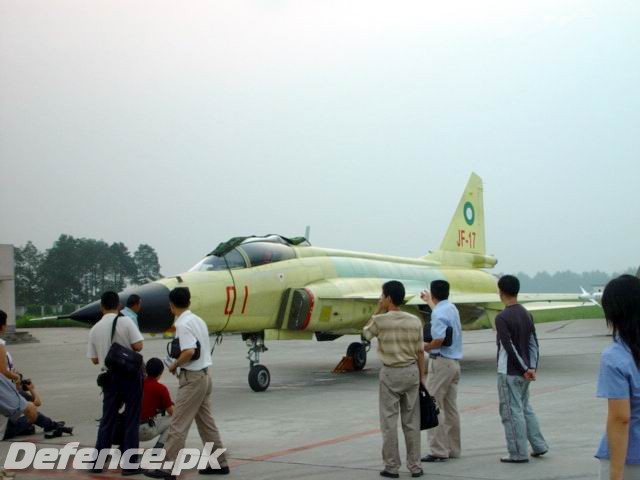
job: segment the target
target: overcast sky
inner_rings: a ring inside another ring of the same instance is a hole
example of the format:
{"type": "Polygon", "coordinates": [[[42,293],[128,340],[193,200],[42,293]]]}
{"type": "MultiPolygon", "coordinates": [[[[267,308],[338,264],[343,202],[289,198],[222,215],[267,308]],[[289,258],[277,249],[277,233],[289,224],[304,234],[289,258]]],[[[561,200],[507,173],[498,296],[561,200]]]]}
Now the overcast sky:
{"type": "Polygon", "coordinates": [[[44,250],[62,233],[126,243],[132,251],[142,242],[157,248],[165,275],[185,271],[223,240],[232,236],[271,233],[302,235],[307,224],[312,225],[311,240],[315,245],[418,257],[438,247],[471,171],[484,179],[487,249],[500,259],[495,271],[592,270],[614,271],[640,264],[638,189],[640,180],[640,3],[634,0],[578,1],[429,1],[403,2],[290,0],[238,1],[0,1],[0,243],[24,244],[28,239],[44,250]]]}

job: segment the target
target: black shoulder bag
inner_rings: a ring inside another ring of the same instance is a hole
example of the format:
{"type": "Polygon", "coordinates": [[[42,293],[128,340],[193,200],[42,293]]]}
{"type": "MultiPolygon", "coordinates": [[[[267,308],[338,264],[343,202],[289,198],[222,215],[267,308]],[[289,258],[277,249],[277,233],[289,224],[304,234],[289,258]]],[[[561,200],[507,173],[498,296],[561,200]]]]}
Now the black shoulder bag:
{"type": "Polygon", "coordinates": [[[421,416],[421,421],[420,430],[426,430],[439,426],[438,418],[439,410],[436,404],[435,400],[421,383],[419,389],[420,412],[421,416]]]}
{"type": "Polygon", "coordinates": [[[112,325],[111,336],[111,346],[105,359],[105,365],[112,373],[126,377],[134,377],[139,374],[142,370],[143,359],[142,355],[113,341],[118,319],[120,315],[119,313],[114,320],[112,325]]]}

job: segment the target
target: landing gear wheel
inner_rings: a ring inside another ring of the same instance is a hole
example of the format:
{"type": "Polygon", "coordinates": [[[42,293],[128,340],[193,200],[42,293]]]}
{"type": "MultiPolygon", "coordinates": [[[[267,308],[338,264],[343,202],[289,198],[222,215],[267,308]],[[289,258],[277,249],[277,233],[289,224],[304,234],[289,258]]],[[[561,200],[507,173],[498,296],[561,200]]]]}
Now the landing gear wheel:
{"type": "Polygon", "coordinates": [[[253,391],[258,392],[266,391],[270,384],[270,373],[268,369],[263,365],[255,365],[250,368],[248,379],[249,384],[253,391]]]}
{"type": "Polygon", "coordinates": [[[355,370],[362,370],[366,364],[367,358],[367,351],[366,346],[362,343],[355,342],[350,344],[347,350],[347,356],[352,358],[353,364],[355,370]]]}

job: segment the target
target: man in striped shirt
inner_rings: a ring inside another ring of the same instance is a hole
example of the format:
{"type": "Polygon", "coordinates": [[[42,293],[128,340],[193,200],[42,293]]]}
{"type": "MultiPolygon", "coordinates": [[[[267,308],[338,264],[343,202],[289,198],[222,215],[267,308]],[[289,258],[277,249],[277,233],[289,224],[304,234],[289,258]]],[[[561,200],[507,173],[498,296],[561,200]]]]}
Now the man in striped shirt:
{"type": "Polygon", "coordinates": [[[423,476],[420,460],[420,419],[419,384],[424,382],[424,356],[422,330],[422,322],[415,316],[400,310],[399,306],[404,303],[405,291],[403,284],[397,281],[389,281],[382,286],[382,293],[376,311],[363,330],[363,337],[370,340],[374,337],[378,337],[378,354],[383,364],[380,373],[379,409],[383,443],[382,455],[385,468],[379,475],[390,478],[398,478],[401,463],[398,445],[397,430],[398,415],[400,416],[406,444],[407,456],[407,466],[413,477],[423,476]]]}

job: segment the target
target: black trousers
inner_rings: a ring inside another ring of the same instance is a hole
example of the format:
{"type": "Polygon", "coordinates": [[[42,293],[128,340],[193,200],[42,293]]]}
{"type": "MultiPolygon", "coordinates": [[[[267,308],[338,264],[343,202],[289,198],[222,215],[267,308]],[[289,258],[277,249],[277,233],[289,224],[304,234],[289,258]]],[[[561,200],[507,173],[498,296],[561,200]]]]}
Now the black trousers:
{"type": "Polygon", "coordinates": [[[56,424],[52,419],[39,412],[37,416],[36,421],[32,424],[28,421],[26,417],[22,416],[15,420],[9,420],[6,429],[4,437],[5,440],[19,436],[31,434],[32,425],[38,426],[42,428],[46,431],[52,430],[56,424]]]}
{"type": "Polygon", "coordinates": [[[103,411],[98,432],[96,447],[98,451],[111,448],[116,431],[120,409],[124,406],[124,411],[121,416],[124,421],[120,450],[124,452],[129,449],[139,448],[139,426],[143,385],[142,371],[136,377],[124,377],[113,373],[109,373],[109,380],[103,391],[103,411]]]}

